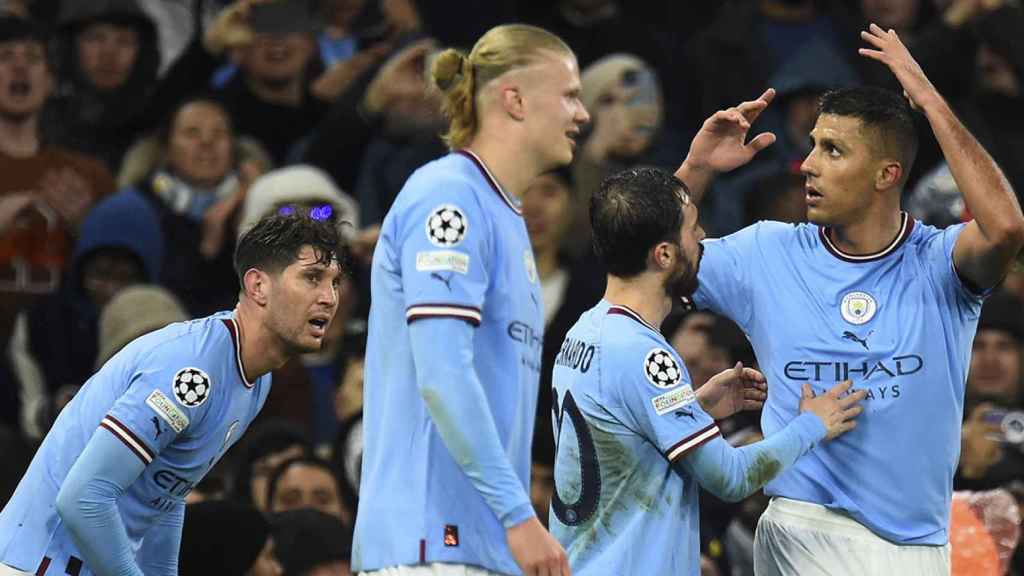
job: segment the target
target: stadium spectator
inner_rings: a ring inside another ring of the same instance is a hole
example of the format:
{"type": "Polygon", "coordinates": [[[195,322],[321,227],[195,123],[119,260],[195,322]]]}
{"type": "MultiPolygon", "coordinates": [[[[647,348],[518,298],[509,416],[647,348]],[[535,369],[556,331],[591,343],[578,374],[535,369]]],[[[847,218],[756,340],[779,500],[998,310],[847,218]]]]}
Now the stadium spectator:
{"type": "Polygon", "coordinates": [[[342,493],[343,487],[337,474],[328,461],[312,456],[308,456],[285,461],[280,464],[271,475],[268,482],[267,496],[268,506],[266,511],[270,514],[304,508],[313,508],[337,518],[350,527],[355,512],[346,508],[346,499],[342,493]]]}
{"type": "Polygon", "coordinates": [[[168,246],[160,282],[179,298],[192,316],[200,316],[231,306],[237,296],[238,281],[232,271],[231,261],[236,237],[234,224],[249,187],[269,166],[267,155],[258,144],[238,136],[223,105],[203,97],[193,97],[182,102],[155,135],[142,139],[127,155],[119,177],[119,184],[142,195],[159,212],[161,229],[168,246]]]}
{"type": "Polygon", "coordinates": [[[136,338],[174,322],[186,321],[189,317],[181,303],[165,289],[154,285],[141,284],[124,288],[115,294],[101,312],[99,318],[98,351],[95,363],[97,369],[127,344],[136,338]]]}
{"type": "Polygon", "coordinates": [[[266,512],[270,503],[267,494],[270,477],[284,461],[307,456],[313,451],[307,432],[301,427],[289,421],[270,418],[265,418],[255,425],[251,433],[240,444],[239,451],[241,455],[234,476],[233,495],[241,501],[250,503],[261,511],[266,512]]]}

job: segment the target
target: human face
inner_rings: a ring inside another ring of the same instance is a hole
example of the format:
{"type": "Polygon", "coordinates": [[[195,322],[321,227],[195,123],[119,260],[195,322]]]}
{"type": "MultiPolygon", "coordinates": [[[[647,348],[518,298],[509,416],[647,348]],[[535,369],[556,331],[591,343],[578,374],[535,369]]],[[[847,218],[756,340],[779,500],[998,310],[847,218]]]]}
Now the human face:
{"type": "Polygon", "coordinates": [[[968,394],[990,398],[1012,400],[1019,394],[1021,371],[1021,351],[1018,342],[1006,331],[994,329],[982,329],[977,332],[973,345],[968,383],[968,394]]]}
{"type": "Polygon", "coordinates": [[[567,185],[560,177],[550,174],[544,174],[535,179],[522,195],[522,208],[525,221],[534,252],[539,254],[557,250],[565,231],[568,220],[570,192],[567,185]]]}
{"type": "Polygon", "coordinates": [[[267,541],[256,560],[247,573],[247,576],[280,576],[285,572],[276,557],[274,541],[272,537],[268,536],[267,541]]]}
{"type": "Polygon", "coordinates": [[[288,447],[281,451],[269,454],[255,461],[252,466],[250,482],[250,491],[255,507],[262,512],[266,512],[268,508],[267,496],[269,477],[278,466],[288,460],[302,456],[304,452],[303,446],[297,444],[288,447]]]}
{"type": "Polygon", "coordinates": [[[133,70],[139,51],[139,33],[134,27],[101,22],[91,24],[82,29],[77,36],[77,51],[79,67],[95,88],[104,91],[114,90],[124,85],[133,70]]]}
{"type": "Polygon", "coordinates": [[[259,82],[272,86],[284,86],[301,79],[314,48],[313,41],[310,35],[301,33],[277,34],[264,34],[256,34],[252,43],[246,49],[242,65],[247,75],[259,82]]]}
{"type": "Polygon", "coordinates": [[[677,247],[678,258],[675,270],[666,283],[665,288],[670,297],[677,298],[693,295],[697,288],[697,277],[704,248],[699,244],[706,236],[698,221],[698,210],[689,200],[683,206],[684,218],[679,235],[677,247]]]}
{"type": "Polygon", "coordinates": [[[52,83],[48,68],[44,46],[39,42],[32,40],[16,40],[8,42],[0,42],[0,117],[13,120],[24,120],[34,115],[41,109],[51,90],[52,83]]]}
{"type": "Polygon", "coordinates": [[[862,219],[873,199],[874,183],[878,162],[872,151],[873,139],[867,134],[861,120],[855,118],[822,113],[810,134],[812,149],[799,168],[806,178],[805,185],[808,220],[816,224],[829,225],[847,225],[862,219]]]}
{"type": "Polygon", "coordinates": [[[304,508],[312,508],[334,516],[343,521],[346,520],[338,488],[338,484],[334,477],[323,468],[299,463],[290,466],[279,478],[269,510],[275,513],[304,508]]]}
{"type": "Polygon", "coordinates": [[[546,52],[539,62],[533,65],[524,79],[522,91],[528,146],[537,156],[542,172],[568,164],[572,161],[581,126],[589,121],[590,117],[580,99],[581,88],[577,63],[574,56],[550,52],[546,52]]]}
{"type": "Polygon", "coordinates": [[[174,120],[168,143],[168,163],[172,171],[185,181],[198,186],[211,187],[215,186],[225,178],[231,167],[233,159],[232,150],[232,135],[229,121],[223,109],[213,103],[199,101],[188,104],[180,109],[174,120]]]}
{"type": "Polygon", "coordinates": [[[334,259],[327,265],[318,261],[318,253],[309,245],[301,248],[295,261],[274,277],[268,303],[270,328],[291,353],[317,352],[321,349],[329,325],[338,307],[338,292],[341,280],[338,262],[334,259]]]}
{"type": "Polygon", "coordinates": [[[85,293],[91,300],[98,310],[102,310],[118,292],[127,287],[144,281],[145,276],[138,260],[120,249],[112,250],[101,249],[83,262],[82,269],[82,283],[85,293]]]}
{"type": "Polygon", "coordinates": [[[720,347],[712,345],[709,334],[716,321],[715,317],[708,313],[691,313],[685,318],[679,328],[672,337],[671,344],[680,355],[690,374],[694,388],[698,388],[708,381],[713,376],[730,367],[730,358],[727,351],[720,347]]]}

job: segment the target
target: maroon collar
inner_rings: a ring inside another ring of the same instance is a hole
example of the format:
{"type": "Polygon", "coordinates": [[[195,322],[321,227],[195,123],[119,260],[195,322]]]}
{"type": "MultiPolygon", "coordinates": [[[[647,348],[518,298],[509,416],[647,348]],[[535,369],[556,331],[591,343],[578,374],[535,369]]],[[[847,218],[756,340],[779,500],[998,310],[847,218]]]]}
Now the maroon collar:
{"type": "Polygon", "coordinates": [[[860,255],[854,255],[843,252],[833,242],[831,238],[831,227],[818,226],[820,240],[825,249],[835,257],[846,262],[859,263],[876,261],[896,251],[911,235],[915,221],[905,212],[901,212],[901,227],[899,232],[892,242],[881,250],[872,254],[860,255]]]}

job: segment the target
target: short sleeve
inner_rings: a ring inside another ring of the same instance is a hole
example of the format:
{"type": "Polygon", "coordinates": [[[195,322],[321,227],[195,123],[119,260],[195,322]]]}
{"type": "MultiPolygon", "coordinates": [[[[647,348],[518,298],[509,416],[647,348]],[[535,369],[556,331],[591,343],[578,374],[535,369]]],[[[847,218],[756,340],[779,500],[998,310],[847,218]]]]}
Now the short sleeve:
{"type": "Polygon", "coordinates": [[[99,424],[120,440],[148,466],[161,451],[182,434],[194,435],[209,408],[222,394],[219,383],[213,381],[208,371],[179,356],[156,351],[143,357],[132,375],[127,391],[117,400],[99,424]]]}
{"type": "Polygon", "coordinates": [[[934,278],[959,302],[963,303],[969,310],[978,307],[991,290],[981,290],[971,285],[960,276],[955,267],[953,260],[953,253],[956,243],[966,224],[956,224],[941,230],[934,230],[931,236],[925,239],[923,246],[923,255],[934,278]]]}
{"type": "Polygon", "coordinates": [[[757,235],[761,224],[759,223],[719,239],[707,239],[702,242],[703,251],[698,273],[698,288],[693,297],[695,304],[699,307],[727,317],[743,327],[747,326],[752,313],[752,300],[749,296],[751,281],[751,259],[755,252],[757,235]]]}
{"type": "Polygon", "coordinates": [[[671,463],[720,434],[714,419],[701,408],[692,387],[689,375],[678,355],[667,346],[651,338],[623,351],[619,358],[609,357],[610,366],[605,367],[617,392],[619,418],[628,426],[655,444],[671,463]]]}
{"type": "Polygon", "coordinates": [[[454,179],[450,184],[436,186],[443,189],[424,191],[398,218],[397,240],[403,290],[406,297],[406,317],[409,322],[428,317],[452,317],[464,320],[475,326],[479,325],[489,279],[491,223],[485,216],[471,187],[466,183],[454,179]]]}

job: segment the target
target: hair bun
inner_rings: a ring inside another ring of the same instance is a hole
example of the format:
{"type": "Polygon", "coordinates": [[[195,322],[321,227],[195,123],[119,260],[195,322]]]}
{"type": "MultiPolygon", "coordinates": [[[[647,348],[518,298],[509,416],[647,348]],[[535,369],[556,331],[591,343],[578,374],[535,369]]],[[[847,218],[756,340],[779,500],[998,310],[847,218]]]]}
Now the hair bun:
{"type": "Polygon", "coordinates": [[[454,49],[449,48],[440,53],[435,60],[432,67],[432,75],[435,83],[442,91],[447,91],[453,87],[461,77],[463,73],[463,66],[468,63],[465,56],[460,52],[454,49]]]}

